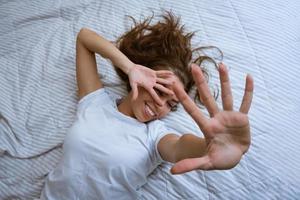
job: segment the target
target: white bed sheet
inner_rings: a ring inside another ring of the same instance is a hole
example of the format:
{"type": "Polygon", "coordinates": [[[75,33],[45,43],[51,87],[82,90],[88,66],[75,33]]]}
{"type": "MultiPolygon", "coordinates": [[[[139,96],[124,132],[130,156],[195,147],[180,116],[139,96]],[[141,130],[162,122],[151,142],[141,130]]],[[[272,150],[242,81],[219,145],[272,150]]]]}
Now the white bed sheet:
{"type": "MultiPolygon", "coordinates": [[[[231,0],[217,1],[145,1],[63,1],[13,1],[0,1],[0,169],[0,199],[30,199],[38,197],[48,172],[55,167],[61,156],[61,145],[67,129],[72,123],[76,111],[75,42],[76,33],[83,27],[90,27],[112,41],[131,26],[131,22],[124,16],[129,14],[137,18],[142,14],[149,16],[152,10],[159,14],[163,9],[171,10],[181,17],[188,30],[199,30],[193,41],[193,45],[216,45],[225,53],[224,61],[230,68],[231,79],[236,109],[241,101],[246,73],[251,73],[255,80],[255,91],[253,103],[250,114],[252,133],[252,144],[250,150],[237,167],[228,171],[192,172],[183,175],[175,176],[169,175],[170,164],[161,165],[149,178],[149,182],[143,187],[145,199],[296,199],[300,197],[300,149],[298,145],[300,138],[298,127],[300,119],[299,69],[300,57],[300,3],[296,1],[243,1],[231,0]]],[[[98,57],[98,69],[106,86],[115,93],[124,94],[125,88],[120,89],[121,83],[108,62],[98,57]]],[[[192,131],[197,134],[201,133],[182,108],[164,120],[173,128],[180,132],[192,131]]],[[[218,84],[216,73],[212,70],[211,84],[218,84]]]]}

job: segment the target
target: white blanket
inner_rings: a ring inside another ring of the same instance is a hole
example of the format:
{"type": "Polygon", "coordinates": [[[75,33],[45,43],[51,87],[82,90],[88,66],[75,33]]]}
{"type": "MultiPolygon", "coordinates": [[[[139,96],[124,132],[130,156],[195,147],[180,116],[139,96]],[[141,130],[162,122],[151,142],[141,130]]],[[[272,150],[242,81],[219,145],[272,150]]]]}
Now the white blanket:
{"type": "MultiPolygon", "coordinates": [[[[66,131],[72,124],[77,105],[75,66],[75,37],[82,26],[90,28],[112,41],[133,25],[126,15],[131,15],[139,19],[141,15],[150,16],[152,11],[159,15],[163,9],[172,11],[181,18],[188,31],[198,30],[193,42],[194,46],[203,45],[216,45],[224,52],[224,62],[229,66],[235,103],[235,109],[239,107],[242,97],[246,73],[251,73],[255,81],[255,91],[250,116],[252,132],[252,146],[238,166],[231,170],[206,172],[200,171],[174,176],[169,173],[170,165],[167,163],[160,166],[149,178],[149,182],[143,187],[145,199],[297,199],[300,195],[300,149],[298,145],[300,134],[298,127],[300,120],[299,68],[300,58],[300,3],[292,0],[264,1],[255,0],[251,1],[228,0],[220,1],[175,1],[167,0],[131,1],[94,1],[90,0],[80,1],[23,1],[12,0],[0,2],[0,199],[29,199],[38,198],[46,175],[57,163],[62,155],[61,147],[66,131]]],[[[98,71],[106,87],[115,93],[124,94],[125,89],[108,61],[97,57],[98,71]]],[[[182,109],[172,114],[164,120],[172,127],[182,133],[191,132],[202,135],[192,120],[182,109]]],[[[219,84],[215,70],[211,68],[212,77],[211,85],[219,84]]]]}

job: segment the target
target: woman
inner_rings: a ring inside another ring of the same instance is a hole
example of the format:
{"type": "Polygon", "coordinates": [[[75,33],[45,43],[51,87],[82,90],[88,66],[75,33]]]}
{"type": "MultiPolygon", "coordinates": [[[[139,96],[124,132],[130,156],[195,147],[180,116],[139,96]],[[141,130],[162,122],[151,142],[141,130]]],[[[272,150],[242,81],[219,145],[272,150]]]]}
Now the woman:
{"type": "Polygon", "coordinates": [[[247,78],[244,97],[239,111],[233,111],[233,102],[227,69],[223,63],[219,65],[223,110],[220,110],[210,92],[203,72],[199,66],[191,63],[203,60],[201,56],[192,62],[192,51],[190,47],[190,40],[193,33],[183,34],[183,27],[179,25],[179,21],[171,13],[167,13],[162,21],[150,26],[150,18],[141,23],[135,23],[135,27],[123,35],[117,42],[118,48],[99,35],[88,29],[81,29],[77,37],[76,50],[76,63],[79,101],[76,119],[65,140],[63,158],[57,167],[48,176],[41,197],[47,199],[139,199],[141,185],[146,183],[147,177],[158,165],[165,161],[175,163],[171,170],[172,174],[179,174],[194,170],[230,169],[236,165],[250,146],[250,130],[247,114],[250,108],[253,90],[253,80],[248,74],[247,78]],[[102,57],[110,59],[121,77],[128,80],[129,94],[121,99],[106,91],[98,77],[95,57],[95,53],[99,53],[102,57]],[[166,128],[159,119],[167,115],[171,110],[175,110],[179,102],[183,105],[186,111],[190,114],[204,134],[204,138],[200,138],[192,134],[177,135],[166,128]],[[187,94],[194,82],[198,89],[200,99],[207,109],[211,118],[206,118],[187,94]]]}

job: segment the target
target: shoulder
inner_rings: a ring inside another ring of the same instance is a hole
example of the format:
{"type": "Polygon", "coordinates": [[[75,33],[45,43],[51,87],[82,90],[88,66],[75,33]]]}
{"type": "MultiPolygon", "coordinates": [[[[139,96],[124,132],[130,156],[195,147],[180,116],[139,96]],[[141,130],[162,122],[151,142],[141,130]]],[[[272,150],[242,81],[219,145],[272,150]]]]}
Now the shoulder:
{"type": "Polygon", "coordinates": [[[100,89],[95,90],[80,98],[79,99],[78,104],[82,104],[83,102],[90,101],[96,97],[98,97],[105,96],[106,90],[105,88],[98,88],[100,89]]]}
{"type": "Polygon", "coordinates": [[[164,122],[159,120],[155,120],[147,123],[148,132],[149,136],[150,136],[154,139],[160,136],[161,135],[167,134],[168,132],[168,130],[164,122]]]}
{"type": "Polygon", "coordinates": [[[110,105],[114,106],[115,102],[118,97],[118,96],[108,91],[108,90],[104,88],[100,88],[88,94],[79,100],[78,103],[77,107],[79,111],[84,109],[88,107],[99,106],[104,106],[110,105]]]}
{"type": "Polygon", "coordinates": [[[155,120],[151,121],[147,123],[148,128],[165,128],[166,127],[164,122],[160,120],[155,120]]]}
{"type": "Polygon", "coordinates": [[[149,133],[155,138],[160,138],[164,136],[164,135],[171,134],[181,135],[178,131],[171,127],[163,121],[161,120],[155,120],[153,121],[152,121],[147,124],[148,130],[149,133]]]}

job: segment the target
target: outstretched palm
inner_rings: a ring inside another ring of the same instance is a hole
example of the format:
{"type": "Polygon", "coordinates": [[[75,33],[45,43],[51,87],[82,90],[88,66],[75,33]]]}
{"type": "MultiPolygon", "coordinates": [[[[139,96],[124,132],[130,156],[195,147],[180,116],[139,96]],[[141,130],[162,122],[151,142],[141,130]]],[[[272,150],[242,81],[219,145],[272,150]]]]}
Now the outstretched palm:
{"type": "Polygon", "coordinates": [[[209,90],[208,86],[200,68],[194,64],[192,67],[192,73],[202,100],[209,113],[211,118],[207,119],[201,112],[192,100],[178,84],[174,88],[175,93],[179,100],[183,105],[185,109],[192,117],[198,125],[204,135],[207,146],[205,155],[199,158],[191,158],[182,160],[178,162],[172,167],[171,172],[175,174],[178,174],[197,169],[207,170],[220,169],[229,169],[235,166],[241,159],[243,155],[248,149],[250,145],[250,131],[249,122],[247,114],[250,108],[253,92],[253,79],[248,75],[246,79],[246,83],[244,97],[239,111],[233,111],[233,101],[228,73],[224,64],[219,64],[219,70],[220,78],[223,109],[221,112],[209,90]]]}

